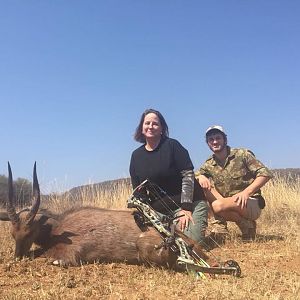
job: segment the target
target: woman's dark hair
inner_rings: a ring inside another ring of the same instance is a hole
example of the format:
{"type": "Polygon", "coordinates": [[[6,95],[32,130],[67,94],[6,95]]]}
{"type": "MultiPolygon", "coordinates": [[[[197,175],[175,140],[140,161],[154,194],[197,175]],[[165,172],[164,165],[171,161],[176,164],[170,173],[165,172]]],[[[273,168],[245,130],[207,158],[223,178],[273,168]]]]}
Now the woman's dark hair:
{"type": "Polygon", "coordinates": [[[146,141],[144,136],[142,132],[144,120],[145,116],[149,114],[149,113],[153,113],[159,118],[162,128],[162,137],[168,137],[169,135],[168,126],[164,118],[160,112],[156,110],[152,109],[146,109],[143,113],[140,119],[140,121],[137,127],[134,135],[134,139],[139,142],[144,143],[146,141]]]}

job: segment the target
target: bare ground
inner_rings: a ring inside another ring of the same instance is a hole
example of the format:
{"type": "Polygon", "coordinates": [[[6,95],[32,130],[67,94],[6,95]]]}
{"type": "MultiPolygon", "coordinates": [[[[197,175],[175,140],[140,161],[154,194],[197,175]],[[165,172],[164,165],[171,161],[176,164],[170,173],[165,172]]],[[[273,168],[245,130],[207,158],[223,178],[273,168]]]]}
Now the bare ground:
{"type": "Polygon", "coordinates": [[[240,242],[239,238],[234,236],[220,248],[216,248],[209,253],[223,260],[233,259],[238,262],[242,270],[241,278],[223,275],[205,279],[197,279],[184,273],[177,273],[167,270],[142,266],[131,266],[124,264],[95,264],[76,267],[63,268],[52,266],[49,260],[42,258],[31,260],[27,259],[20,262],[13,262],[13,242],[8,232],[9,228],[8,223],[0,222],[0,299],[101,299],[222,299],[300,299],[300,257],[297,236],[272,235],[266,234],[258,236],[257,241],[245,244],[240,242]]]}

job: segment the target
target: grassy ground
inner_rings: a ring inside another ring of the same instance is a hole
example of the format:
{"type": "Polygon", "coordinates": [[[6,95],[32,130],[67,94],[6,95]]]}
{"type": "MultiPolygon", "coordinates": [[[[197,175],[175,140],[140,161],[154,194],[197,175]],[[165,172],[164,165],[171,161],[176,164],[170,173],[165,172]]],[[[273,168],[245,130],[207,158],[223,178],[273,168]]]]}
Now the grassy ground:
{"type": "MultiPolygon", "coordinates": [[[[172,271],[140,266],[131,266],[123,264],[94,264],[77,267],[62,268],[52,266],[46,258],[38,258],[34,260],[26,259],[16,263],[13,259],[14,244],[9,232],[9,222],[0,222],[0,299],[143,299],[286,299],[300,299],[300,243],[299,238],[300,208],[300,180],[291,182],[283,178],[277,177],[265,187],[263,191],[267,201],[267,206],[258,222],[258,236],[255,242],[244,244],[240,241],[239,232],[234,224],[230,224],[231,236],[221,248],[215,248],[210,254],[223,260],[234,259],[240,264],[242,271],[242,277],[220,276],[203,280],[198,280],[183,273],[176,273],[172,271]]],[[[59,212],[74,205],[90,205],[115,208],[125,208],[127,198],[130,193],[130,187],[125,184],[106,190],[98,190],[91,196],[90,191],[83,190],[79,198],[60,197],[53,195],[50,202],[42,204],[49,207],[53,210],[59,212]]]]}

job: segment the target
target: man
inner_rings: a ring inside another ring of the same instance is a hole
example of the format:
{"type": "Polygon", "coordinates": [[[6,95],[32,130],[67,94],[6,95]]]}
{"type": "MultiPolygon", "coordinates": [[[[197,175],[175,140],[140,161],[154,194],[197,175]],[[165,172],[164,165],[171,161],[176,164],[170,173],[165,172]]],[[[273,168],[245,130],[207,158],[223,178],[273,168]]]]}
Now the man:
{"type": "Polygon", "coordinates": [[[272,176],[271,172],[259,161],[255,157],[253,153],[249,150],[240,148],[230,148],[227,144],[227,136],[222,126],[215,125],[210,127],[206,131],[206,141],[213,154],[200,168],[196,173],[196,177],[204,190],[213,212],[215,216],[215,221],[213,222],[218,230],[213,228],[212,232],[218,233],[218,231],[222,233],[228,232],[226,221],[232,221],[236,223],[242,232],[242,241],[250,241],[255,239],[256,231],[256,220],[260,215],[265,203],[260,190],[269,180],[272,176]]]}

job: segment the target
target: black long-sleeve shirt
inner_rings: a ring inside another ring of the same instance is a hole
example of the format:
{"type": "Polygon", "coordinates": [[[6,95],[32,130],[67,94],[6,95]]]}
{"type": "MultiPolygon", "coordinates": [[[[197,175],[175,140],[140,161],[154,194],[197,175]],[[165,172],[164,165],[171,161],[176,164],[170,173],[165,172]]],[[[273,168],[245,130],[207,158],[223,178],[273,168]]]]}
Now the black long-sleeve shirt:
{"type": "MultiPolygon", "coordinates": [[[[181,202],[182,182],[182,171],[193,170],[193,166],[188,152],[177,140],[166,137],[163,137],[156,149],[152,151],[148,151],[143,144],[132,153],[130,165],[130,174],[133,188],[137,187],[142,182],[147,179],[161,187],[176,203],[184,209],[191,210],[191,205],[192,201],[205,199],[204,193],[196,180],[194,183],[194,187],[193,198],[183,203],[181,202]]],[[[170,206],[174,209],[172,206],[170,202],[170,206]]]]}

